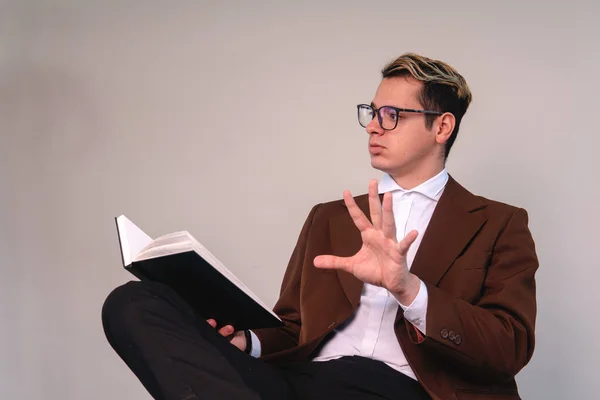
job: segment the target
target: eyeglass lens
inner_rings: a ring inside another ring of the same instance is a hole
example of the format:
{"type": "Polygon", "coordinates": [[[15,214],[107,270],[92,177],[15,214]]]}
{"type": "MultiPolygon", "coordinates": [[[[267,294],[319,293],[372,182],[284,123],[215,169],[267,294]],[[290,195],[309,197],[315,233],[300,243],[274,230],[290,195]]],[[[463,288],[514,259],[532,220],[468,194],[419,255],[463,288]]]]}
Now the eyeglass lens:
{"type": "MultiPolygon", "coordinates": [[[[397,123],[397,119],[398,115],[396,110],[390,107],[382,107],[378,110],[379,116],[378,118],[382,128],[386,130],[391,130],[395,128],[397,123]]],[[[366,128],[369,123],[371,122],[374,117],[374,111],[372,107],[364,105],[358,107],[358,117],[360,125],[366,128]]]]}

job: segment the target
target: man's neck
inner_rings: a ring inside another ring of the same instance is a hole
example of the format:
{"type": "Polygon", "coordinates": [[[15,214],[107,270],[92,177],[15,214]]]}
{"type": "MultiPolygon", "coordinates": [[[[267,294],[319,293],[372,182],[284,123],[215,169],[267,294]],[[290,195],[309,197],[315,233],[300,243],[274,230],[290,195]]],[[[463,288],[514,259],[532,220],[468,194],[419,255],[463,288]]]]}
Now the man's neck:
{"type": "Polygon", "coordinates": [[[416,187],[434,177],[440,173],[446,166],[442,164],[440,165],[436,165],[431,168],[420,169],[413,171],[409,171],[405,173],[399,172],[393,172],[389,174],[397,184],[402,188],[406,190],[410,190],[416,187]]]}

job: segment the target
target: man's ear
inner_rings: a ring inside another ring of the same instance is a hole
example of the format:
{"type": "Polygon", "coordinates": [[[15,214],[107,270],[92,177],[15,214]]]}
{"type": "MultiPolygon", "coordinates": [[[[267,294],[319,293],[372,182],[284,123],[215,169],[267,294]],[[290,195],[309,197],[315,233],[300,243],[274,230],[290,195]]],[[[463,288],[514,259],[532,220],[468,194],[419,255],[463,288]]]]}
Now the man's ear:
{"type": "Polygon", "coordinates": [[[444,144],[450,137],[454,129],[456,121],[454,116],[452,113],[446,112],[437,118],[437,120],[434,126],[435,128],[436,142],[440,144],[444,144]]]}

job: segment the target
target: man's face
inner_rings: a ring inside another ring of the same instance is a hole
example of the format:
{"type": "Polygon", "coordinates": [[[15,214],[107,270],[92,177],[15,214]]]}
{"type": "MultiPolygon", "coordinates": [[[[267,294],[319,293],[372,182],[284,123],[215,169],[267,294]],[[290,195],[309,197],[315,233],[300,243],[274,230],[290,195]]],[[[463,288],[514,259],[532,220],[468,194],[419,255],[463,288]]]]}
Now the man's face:
{"type": "MultiPolygon", "coordinates": [[[[379,123],[377,116],[367,125],[366,130],[369,135],[369,150],[372,167],[385,172],[393,176],[400,176],[412,173],[417,173],[424,168],[428,168],[439,159],[440,148],[436,141],[434,131],[436,124],[430,129],[426,128],[425,115],[417,113],[404,113],[400,112],[398,118],[398,122],[396,128],[392,130],[383,130],[379,123]]],[[[422,88],[422,83],[412,78],[397,77],[383,79],[378,88],[372,103],[373,107],[391,106],[399,108],[416,109],[424,109],[418,98],[422,88]]]]}

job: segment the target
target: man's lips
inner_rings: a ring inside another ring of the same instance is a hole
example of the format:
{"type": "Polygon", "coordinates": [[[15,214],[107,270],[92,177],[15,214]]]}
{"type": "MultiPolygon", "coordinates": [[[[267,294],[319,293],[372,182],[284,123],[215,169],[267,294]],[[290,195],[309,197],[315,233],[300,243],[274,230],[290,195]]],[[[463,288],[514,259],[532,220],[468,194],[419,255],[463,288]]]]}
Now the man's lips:
{"type": "Polygon", "coordinates": [[[381,151],[386,148],[382,146],[374,143],[370,143],[369,146],[369,152],[372,154],[376,154],[381,152],[381,151]]]}

